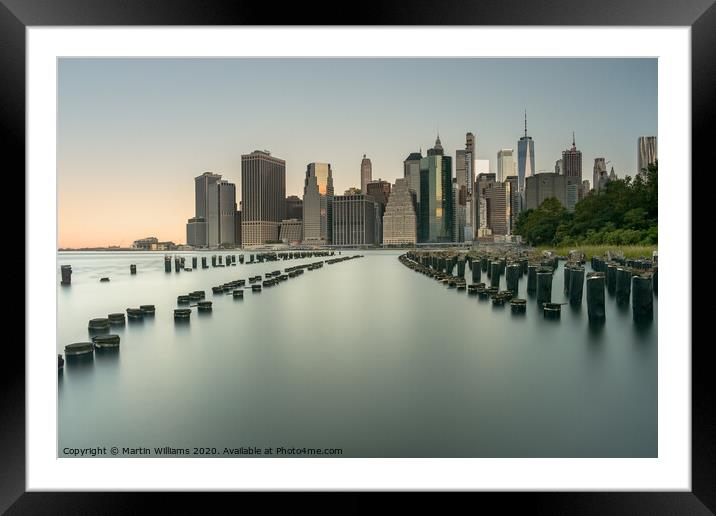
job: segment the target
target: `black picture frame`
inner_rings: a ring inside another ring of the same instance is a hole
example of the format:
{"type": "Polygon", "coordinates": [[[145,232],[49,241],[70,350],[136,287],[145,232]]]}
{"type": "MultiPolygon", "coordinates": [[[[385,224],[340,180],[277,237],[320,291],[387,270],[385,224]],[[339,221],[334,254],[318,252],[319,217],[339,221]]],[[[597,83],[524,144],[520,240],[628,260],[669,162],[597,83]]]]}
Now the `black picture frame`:
{"type": "MultiPolygon", "coordinates": [[[[7,171],[25,170],[25,28],[31,26],[144,25],[285,25],[289,24],[364,25],[531,25],[691,26],[692,42],[692,169],[704,174],[714,174],[707,129],[716,119],[716,6],[713,0],[668,1],[633,0],[625,2],[586,0],[555,0],[537,3],[518,0],[463,1],[457,0],[400,2],[312,4],[283,2],[279,8],[271,2],[159,0],[0,0],[0,139],[7,171]]],[[[692,346],[692,492],[510,493],[472,493],[470,503],[499,503],[501,511],[526,507],[532,512],[554,514],[710,514],[716,511],[716,455],[714,406],[716,393],[707,339],[692,346]]],[[[2,360],[0,420],[0,510],[12,514],[117,514],[143,512],[150,503],[161,502],[163,513],[173,512],[171,506],[188,510],[187,494],[125,493],[25,492],[25,350],[6,341],[2,360]]],[[[365,504],[384,503],[380,497],[355,494],[331,506],[341,512],[365,504]]],[[[315,507],[316,499],[312,494],[288,494],[278,498],[291,504],[315,507]]],[[[262,502],[263,495],[235,493],[221,495],[225,502],[235,505],[237,497],[262,502]]],[[[698,304],[692,298],[692,321],[709,320],[700,313],[713,303],[698,304]]],[[[210,493],[195,494],[203,505],[210,493]]],[[[687,346],[692,342],[672,342],[668,345],[687,346]]],[[[706,196],[706,189],[692,193],[706,196]]],[[[424,509],[426,499],[417,501],[424,509]]],[[[700,204],[692,194],[693,205],[700,204]]]]}

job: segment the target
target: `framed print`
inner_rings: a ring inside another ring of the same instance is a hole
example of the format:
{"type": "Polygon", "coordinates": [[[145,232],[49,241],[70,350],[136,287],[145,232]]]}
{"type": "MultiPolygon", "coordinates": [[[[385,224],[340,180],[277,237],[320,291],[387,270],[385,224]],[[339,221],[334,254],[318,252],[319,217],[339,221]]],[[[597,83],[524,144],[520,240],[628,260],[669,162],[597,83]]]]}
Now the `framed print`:
{"type": "Polygon", "coordinates": [[[223,4],[78,2],[2,2],[3,138],[11,170],[25,170],[26,348],[7,345],[2,505],[11,514],[58,512],[132,512],[157,492],[350,491],[356,505],[371,491],[459,491],[546,513],[710,513],[713,509],[713,386],[703,342],[692,347],[692,310],[709,305],[691,301],[692,215],[692,170],[707,170],[706,129],[713,117],[715,6],[702,0],[678,7],[643,1],[610,10],[590,2],[511,7],[511,2],[348,8],[317,20],[296,8],[273,14],[265,6],[223,4]],[[659,164],[666,175],[658,193],[659,164]]]}

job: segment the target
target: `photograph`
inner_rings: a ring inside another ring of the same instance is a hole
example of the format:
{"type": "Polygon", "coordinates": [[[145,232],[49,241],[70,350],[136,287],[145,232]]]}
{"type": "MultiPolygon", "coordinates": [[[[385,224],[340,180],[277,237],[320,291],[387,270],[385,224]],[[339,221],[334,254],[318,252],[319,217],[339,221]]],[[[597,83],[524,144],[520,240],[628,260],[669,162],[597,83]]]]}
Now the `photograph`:
{"type": "MultiPolygon", "coordinates": [[[[658,294],[659,235],[658,202],[659,57],[331,57],[291,56],[228,57],[68,56],[56,58],[56,250],[57,458],[311,458],[326,461],[344,458],[660,458],[658,294]]],[[[667,185],[691,169],[673,170],[666,161],[667,185]]]]}

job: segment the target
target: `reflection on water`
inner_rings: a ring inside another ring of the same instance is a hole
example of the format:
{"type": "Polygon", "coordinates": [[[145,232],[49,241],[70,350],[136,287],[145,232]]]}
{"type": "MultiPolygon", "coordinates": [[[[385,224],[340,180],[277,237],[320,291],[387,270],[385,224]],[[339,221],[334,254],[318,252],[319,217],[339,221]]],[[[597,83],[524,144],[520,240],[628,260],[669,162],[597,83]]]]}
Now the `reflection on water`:
{"type": "MultiPolygon", "coordinates": [[[[68,361],[58,374],[59,447],[123,446],[174,447],[298,446],[343,448],[343,457],[655,457],[657,450],[657,302],[652,321],[633,321],[630,305],[617,305],[614,295],[606,294],[606,323],[589,325],[585,294],[582,305],[564,304],[559,319],[545,319],[532,294],[526,292],[527,275],[520,280],[518,297],[529,299],[525,315],[512,315],[511,309],[445,286],[403,267],[397,260],[398,252],[361,252],[366,258],[325,266],[255,294],[249,287],[242,301],[228,294],[212,295],[211,286],[308,262],[312,259],[194,270],[191,274],[163,271],[163,253],[59,253],[59,264],[73,265],[72,287],[58,288],[58,354],[66,344],[88,340],[88,320],[144,304],[155,304],[157,315],[110,328],[109,333],[120,335],[120,350],[97,351],[91,359],[68,361]],[[189,321],[173,320],[178,295],[204,289],[213,311],[201,312],[194,307],[189,321]],[[131,263],[137,263],[137,275],[128,274],[131,263]],[[112,278],[108,284],[98,282],[103,275],[112,278]]],[[[561,264],[553,277],[552,302],[565,304],[561,264]]]]}

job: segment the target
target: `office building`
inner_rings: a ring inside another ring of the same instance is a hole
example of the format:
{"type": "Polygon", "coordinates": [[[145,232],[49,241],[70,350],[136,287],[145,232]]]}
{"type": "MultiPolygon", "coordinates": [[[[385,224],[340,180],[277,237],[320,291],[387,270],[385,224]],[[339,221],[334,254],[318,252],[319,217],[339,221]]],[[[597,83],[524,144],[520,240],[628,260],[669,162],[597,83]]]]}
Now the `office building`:
{"type": "Polygon", "coordinates": [[[271,156],[270,152],[257,150],[242,156],[241,179],[242,230],[242,245],[257,245],[278,241],[280,221],[284,219],[285,211],[286,165],[284,160],[271,156]]]}
{"type": "Polygon", "coordinates": [[[368,196],[372,197],[376,204],[377,213],[375,219],[376,226],[375,233],[377,242],[382,242],[382,220],[391,190],[391,183],[390,183],[381,179],[367,183],[365,192],[368,196]]]}
{"type": "Polygon", "coordinates": [[[638,154],[637,173],[641,173],[642,171],[647,169],[648,165],[656,163],[658,158],[657,153],[657,136],[641,136],[638,140],[638,154]]]}
{"type": "Polygon", "coordinates": [[[525,110],[524,135],[518,142],[518,182],[520,192],[523,192],[525,188],[525,178],[535,174],[535,165],[534,142],[531,137],[527,135],[527,116],[525,110]]]}
{"type": "Polygon", "coordinates": [[[383,218],[383,239],[382,241],[384,245],[404,245],[415,244],[417,241],[417,217],[415,209],[414,195],[409,188],[408,180],[404,178],[397,178],[390,194],[383,218]]]}
{"type": "Polygon", "coordinates": [[[366,186],[372,179],[372,164],[370,159],[364,154],[361,163],[361,190],[364,194],[366,191],[366,186]]]}
{"type": "Polygon", "coordinates": [[[519,191],[518,178],[515,174],[511,176],[507,176],[503,184],[504,184],[506,195],[506,214],[507,234],[513,234],[516,226],[517,220],[521,212],[522,204],[522,197],[519,191]]]}
{"type": "Polygon", "coordinates": [[[279,240],[284,243],[293,244],[297,244],[301,242],[302,238],[302,222],[297,219],[286,219],[281,221],[279,232],[279,240]]]}
{"type": "Polygon", "coordinates": [[[545,173],[536,174],[527,178],[526,182],[524,195],[525,199],[524,210],[535,209],[545,200],[552,197],[557,198],[562,205],[566,207],[567,177],[563,175],[558,175],[554,173],[545,173]]]}
{"type": "Polygon", "coordinates": [[[194,247],[206,247],[207,243],[207,224],[205,219],[201,217],[195,217],[188,220],[186,228],[187,235],[186,240],[187,245],[194,247]]]}
{"type": "Polygon", "coordinates": [[[303,207],[303,203],[302,199],[295,195],[290,196],[286,197],[285,204],[285,215],[284,219],[293,219],[302,220],[303,207]]]}
{"type": "Polygon", "coordinates": [[[358,245],[373,245],[378,243],[375,232],[376,225],[375,218],[377,211],[375,201],[368,195],[360,194],[358,195],[351,195],[333,196],[332,201],[333,209],[332,226],[333,244],[349,246],[358,245]]]}
{"type": "Polygon", "coordinates": [[[599,157],[594,159],[593,172],[592,184],[595,190],[599,189],[600,180],[603,176],[607,175],[606,164],[605,158],[599,157]]]}
{"type": "Polygon", "coordinates": [[[236,185],[225,180],[221,180],[214,185],[217,196],[217,209],[218,219],[217,223],[218,229],[217,239],[218,245],[226,245],[231,246],[235,245],[235,231],[236,193],[236,185]]]}
{"type": "Polygon", "coordinates": [[[577,202],[582,198],[580,194],[582,187],[582,155],[581,151],[577,150],[573,132],[573,138],[572,147],[562,152],[562,158],[564,169],[564,174],[566,179],[565,188],[565,206],[569,211],[573,211],[577,202]]]}
{"type": "Polygon", "coordinates": [[[420,172],[419,225],[419,242],[451,242],[453,234],[452,161],[451,156],[445,156],[438,134],[434,147],[428,150],[426,157],[420,160],[420,172]]]}
{"type": "Polygon", "coordinates": [[[497,175],[496,177],[498,182],[504,182],[508,176],[516,175],[516,165],[514,159],[513,149],[500,149],[497,154],[497,175]]]}
{"type": "Polygon", "coordinates": [[[234,240],[237,246],[241,246],[242,242],[242,235],[241,231],[242,227],[242,215],[240,210],[236,210],[234,214],[235,218],[234,227],[234,240]]]}
{"type": "Polygon", "coordinates": [[[215,196],[216,192],[216,185],[221,179],[221,175],[210,172],[206,172],[195,178],[195,216],[187,221],[187,244],[199,247],[205,247],[209,245],[210,235],[213,237],[212,241],[214,246],[218,241],[218,226],[219,222],[218,201],[215,196]],[[200,223],[197,219],[203,220],[205,228],[200,228],[196,225],[200,223]],[[189,243],[189,235],[194,243],[189,243]],[[202,238],[202,240],[196,240],[196,238],[202,238]]]}
{"type": "Polygon", "coordinates": [[[330,164],[326,163],[310,163],[307,167],[304,185],[303,212],[303,239],[305,243],[318,245],[331,243],[332,221],[332,208],[331,201],[334,195],[332,172],[330,164]]]}
{"type": "Polygon", "coordinates": [[[555,165],[554,173],[558,175],[564,175],[564,163],[562,159],[558,159],[560,160],[556,160],[555,165]]]}

